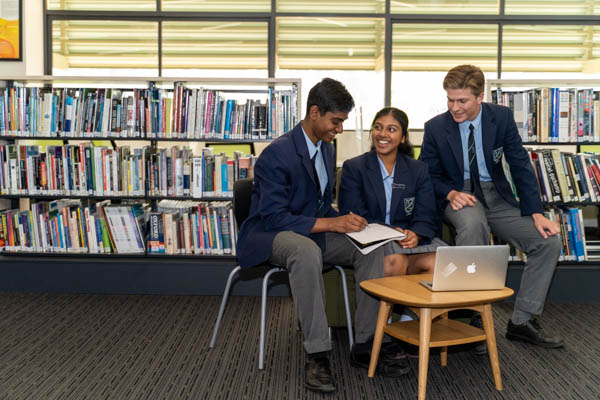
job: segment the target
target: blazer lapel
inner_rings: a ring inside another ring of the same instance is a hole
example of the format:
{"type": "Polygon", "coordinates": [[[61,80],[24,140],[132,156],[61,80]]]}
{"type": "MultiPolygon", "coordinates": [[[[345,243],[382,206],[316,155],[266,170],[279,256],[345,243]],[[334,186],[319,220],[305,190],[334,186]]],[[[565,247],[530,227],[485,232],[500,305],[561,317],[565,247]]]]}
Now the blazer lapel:
{"type": "MultiPolygon", "coordinates": [[[[408,173],[408,169],[402,155],[398,153],[396,160],[395,168],[394,173],[394,184],[396,184],[396,187],[401,188],[400,184],[401,185],[407,185],[405,184],[411,180],[407,175],[408,173]]],[[[392,187],[392,193],[390,211],[390,223],[394,220],[394,215],[398,215],[396,211],[404,194],[404,190],[394,190],[392,187]]]]}
{"type": "Polygon", "coordinates": [[[292,133],[291,133],[295,144],[297,153],[301,157],[302,165],[316,189],[316,183],[313,171],[312,165],[303,131],[300,123],[293,129],[292,133]]]}
{"type": "Polygon", "coordinates": [[[373,149],[368,153],[367,162],[367,175],[372,187],[380,209],[381,215],[385,218],[386,209],[386,205],[385,190],[383,185],[383,181],[379,164],[376,153],[373,149]]]}
{"type": "Polygon", "coordinates": [[[333,166],[335,157],[333,157],[334,149],[332,144],[321,142],[321,149],[324,163],[327,174],[328,181],[327,182],[327,189],[331,194],[334,180],[333,173],[334,169],[333,166]]]}
{"type": "Polygon", "coordinates": [[[497,126],[492,113],[487,107],[486,103],[482,103],[482,116],[481,120],[482,126],[482,139],[483,149],[486,165],[489,173],[492,174],[494,163],[493,165],[492,158],[493,148],[496,141],[497,130],[497,126]]]}
{"type": "Polygon", "coordinates": [[[449,119],[448,123],[446,124],[447,128],[447,140],[450,148],[459,167],[460,172],[462,177],[464,173],[464,164],[462,146],[462,142],[460,132],[457,123],[453,120],[451,115],[449,111],[446,114],[446,118],[449,119]]]}

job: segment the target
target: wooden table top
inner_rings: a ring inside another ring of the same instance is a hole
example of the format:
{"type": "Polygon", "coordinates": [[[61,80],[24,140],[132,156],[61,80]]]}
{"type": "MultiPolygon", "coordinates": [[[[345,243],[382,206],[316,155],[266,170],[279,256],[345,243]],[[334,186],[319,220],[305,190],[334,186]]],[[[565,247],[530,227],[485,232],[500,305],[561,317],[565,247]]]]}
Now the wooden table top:
{"type": "Polygon", "coordinates": [[[359,284],[364,290],[380,298],[389,302],[402,304],[414,307],[440,308],[457,307],[470,305],[485,304],[503,300],[513,295],[514,291],[507,287],[497,290],[465,291],[456,291],[434,292],[428,289],[418,282],[423,281],[431,281],[433,278],[432,274],[419,274],[417,275],[396,276],[363,281],[359,284]]]}

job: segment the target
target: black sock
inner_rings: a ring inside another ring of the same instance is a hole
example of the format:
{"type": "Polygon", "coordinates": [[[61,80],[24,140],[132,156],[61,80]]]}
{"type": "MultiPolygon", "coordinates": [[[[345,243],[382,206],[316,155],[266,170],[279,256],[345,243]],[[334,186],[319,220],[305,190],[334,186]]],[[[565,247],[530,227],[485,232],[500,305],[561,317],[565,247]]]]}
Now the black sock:
{"type": "Polygon", "coordinates": [[[307,356],[309,360],[312,360],[320,358],[328,358],[328,351],[322,351],[324,352],[308,353],[307,356]]]}
{"type": "Polygon", "coordinates": [[[355,343],[352,350],[356,352],[357,353],[366,353],[370,352],[373,346],[372,340],[367,342],[363,343],[355,343]]]}

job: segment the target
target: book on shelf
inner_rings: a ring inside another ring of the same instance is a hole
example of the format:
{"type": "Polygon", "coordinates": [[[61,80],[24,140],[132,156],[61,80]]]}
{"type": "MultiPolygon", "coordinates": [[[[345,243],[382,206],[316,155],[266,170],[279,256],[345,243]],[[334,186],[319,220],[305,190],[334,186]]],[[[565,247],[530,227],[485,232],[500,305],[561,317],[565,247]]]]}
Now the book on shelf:
{"type": "Polygon", "coordinates": [[[561,152],[557,149],[551,149],[539,150],[527,149],[538,184],[541,197],[545,203],[567,203],[571,202],[588,203],[596,203],[600,201],[600,155],[593,153],[575,153],[561,152]]]}
{"type": "Polygon", "coordinates": [[[102,208],[110,237],[115,248],[116,254],[143,254],[145,250],[141,232],[131,206],[127,205],[109,205],[102,208]]]}
{"type": "Polygon", "coordinates": [[[147,194],[151,196],[206,197],[232,197],[234,180],[244,177],[251,177],[255,156],[235,152],[233,160],[223,153],[214,154],[211,148],[205,148],[200,155],[194,155],[190,148],[174,146],[169,149],[154,149],[148,145],[140,148],[99,146],[95,146],[90,143],[81,143],[77,145],[47,146],[12,144],[0,145],[0,195],[21,195],[143,197],[147,194]]]}
{"type": "Polygon", "coordinates": [[[544,87],[524,90],[513,90],[509,91],[499,88],[492,91],[492,101],[498,104],[504,105],[512,109],[519,134],[524,142],[563,143],[573,143],[600,142],[600,93],[590,88],[552,88],[544,87]]]}
{"type": "Polygon", "coordinates": [[[297,122],[297,89],[282,90],[270,88],[247,94],[246,101],[234,97],[235,89],[225,91],[206,88],[189,87],[183,82],[175,82],[173,89],[157,87],[151,83],[149,89],[135,88],[67,88],[55,87],[51,89],[21,86],[0,88],[0,136],[14,136],[76,138],[107,137],[114,138],[183,139],[272,139],[290,130],[297,122]],[[21,106],[24,104],[35,105],[30,107],[21,106]]]}

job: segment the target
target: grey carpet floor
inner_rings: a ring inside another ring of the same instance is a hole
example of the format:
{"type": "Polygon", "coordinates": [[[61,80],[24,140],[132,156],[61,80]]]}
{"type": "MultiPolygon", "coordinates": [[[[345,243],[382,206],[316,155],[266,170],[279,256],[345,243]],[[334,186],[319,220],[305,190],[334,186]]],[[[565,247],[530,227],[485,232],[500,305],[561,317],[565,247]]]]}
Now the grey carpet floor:
{"type": "MultiPolygon", "coordinates": [[[[302,377],[304,358],[301,333],[297,331],[293,304],[289,298],[275,297],[268,301],[267,343],[264,372],[257,369],[260,309],[258,297],[233,297],[229,302],[215,349],[208,348],[220,298],[212,296],[136,296],[49,294],[0,294],[0,399],[74,399],[417,399],[417,361],[411,360],[411,373],[401,378],[367,377],[367,371],[350,366],[348,360],[348,340],[344,329],[333,329],[334,346],[332,364],[338,391],[335,395],[321,395],[305,390],[302,377]]],[[[555,329],[566,338],[566,348],[557,350],[547,350],[508,341],[503,336],[512,305],[504,303],[493,306],[504,390],[500,392],[495,390],[487,357],[476,356],[463,347],[450,350],[447,367],[441,367],[438,356],[432,355],[429,367],[427,399],[600,399],[600,304],[548,304],[543,319],[544,325],[555,329]]]]}

